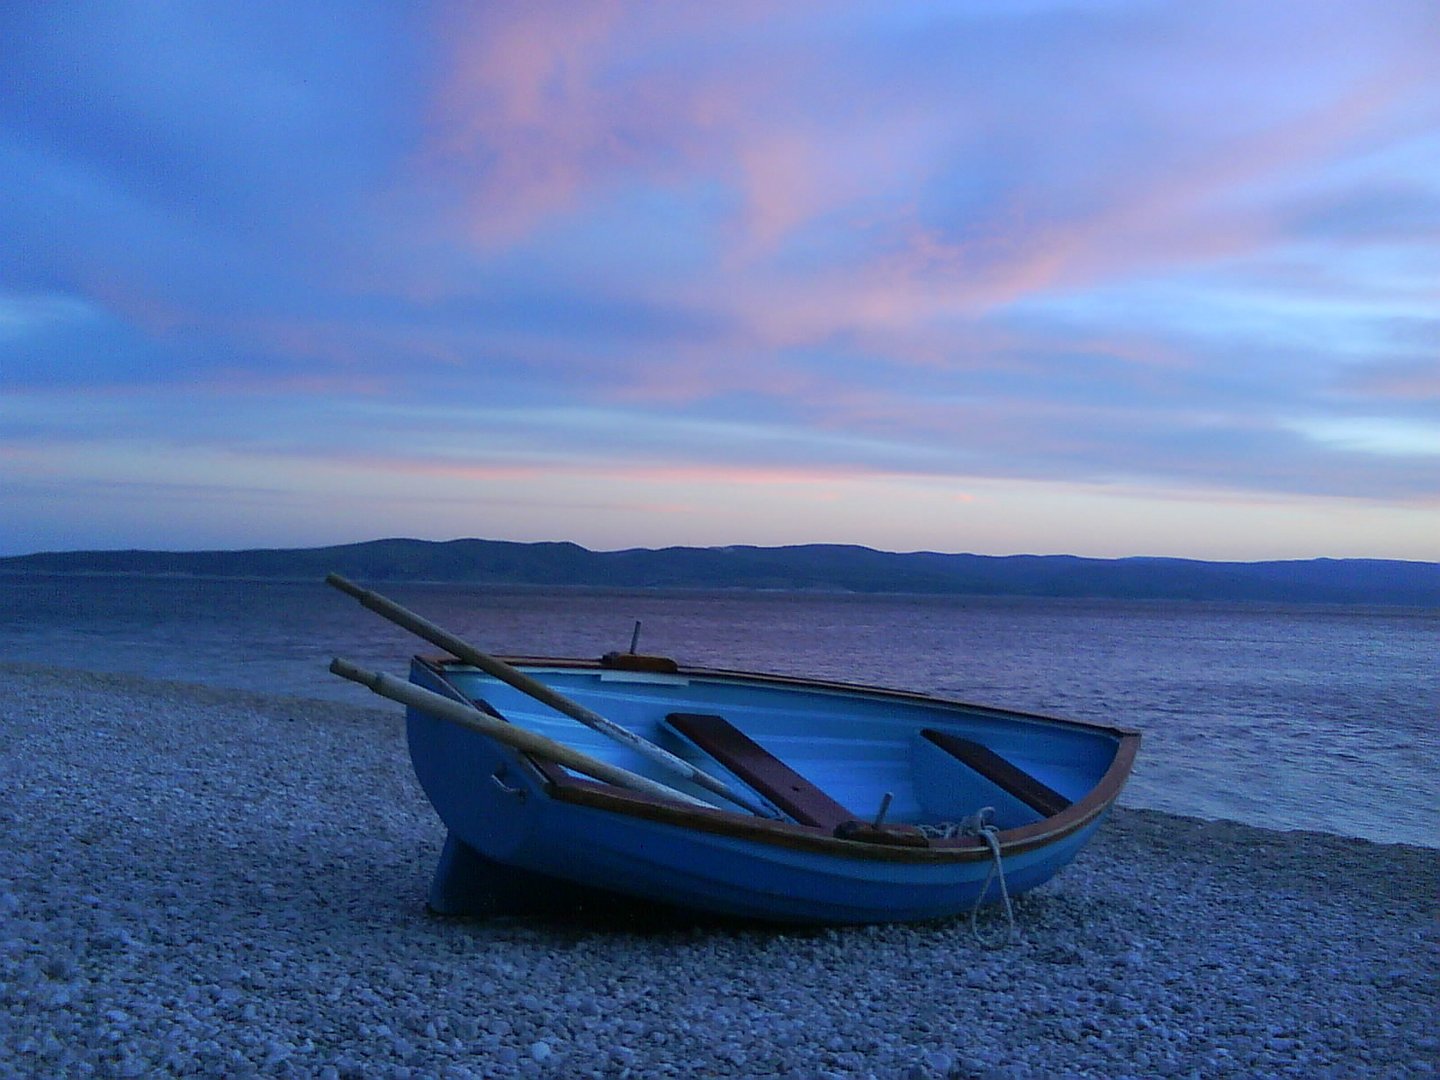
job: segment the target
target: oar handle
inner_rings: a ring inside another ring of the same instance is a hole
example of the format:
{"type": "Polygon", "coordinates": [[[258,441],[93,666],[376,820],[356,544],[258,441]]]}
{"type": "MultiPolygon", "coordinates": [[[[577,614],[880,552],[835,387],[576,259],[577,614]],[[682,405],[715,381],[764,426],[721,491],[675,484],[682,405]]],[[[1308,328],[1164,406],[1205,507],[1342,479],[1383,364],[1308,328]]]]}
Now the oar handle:
{"type": "MultiPolygon", "coordinates": [[[[367,590],[337,573],[332,572],[327,574],[325,582],[335,588],[349,595],[362,602],[367,590]]],[[[332,671],[335,664],[344,662],[337,658],[332,664],[332,671]]]]}
{"type": "Polygon", "coordinates": [[[359,601],[362,605],[466,662],[563,714],[618,741],[672,772],[759,816],[775,818],[775,813],[756,801],[736,792],[726,784],[688,762],[563,695],[498,658],[485,653],[430,621],[381,595],[332,572],[325,579],[327,583],[359,601]]]}
{"type": "Polygon", "coordinates": [[[338,656],[330,664],[330,672],[366,687],[375,693],[441,719],[487,735],[518,750],[552,760],[591,777],[651,796],[709,809],[710,805],[686,793],[592,757],[540,734],[485,714],[474,707],[386,674],[367,670],[338,656]]]}
{"type": "MultiPolygon", "coordinates": [[[[335,573],[329,573],[325,580],[329,584],[358,600],[362,605],[449,652],[453,655],[549,706],[586,724],[603,729],[613,737],[634,745],[645,741],[637,736],[496,657],[483,652],[441,627],[379,594],[364,588],[335,573]]],[[[675,762],[686,769],[691,766],[676,757],[675,762]]]]}

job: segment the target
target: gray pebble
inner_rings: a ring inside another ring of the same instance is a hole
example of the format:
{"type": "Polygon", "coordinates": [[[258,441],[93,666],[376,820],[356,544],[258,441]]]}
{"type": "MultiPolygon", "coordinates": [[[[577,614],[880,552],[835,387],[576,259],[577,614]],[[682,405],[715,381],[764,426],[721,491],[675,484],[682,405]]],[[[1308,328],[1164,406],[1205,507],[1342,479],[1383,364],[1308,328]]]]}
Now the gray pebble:
{"type": "Polygon", "coordinates": [[[1135,810],[1118,811],[1071,869],[1016,902],[1021,941],[991,953],[974,945],[965,920],[918,926],[784,930],[707,922],[627,927],[602,922],[438,919],[423,911],[424,891],[444,834],[413,779],[396,713],[0,663],[0,717],[4,724],[0,809],[7,845],[0,877],[0,1075],[210,1075],[353,1079],[387,1077],[768,1075],[1009,1080],[1046,1077],[1432,1076],[1439,1046],[1430,1024],[1440,1010],[1432,904],[1440,891],[1440,851],[1301,833],[1280,834],[1135,810]]]}

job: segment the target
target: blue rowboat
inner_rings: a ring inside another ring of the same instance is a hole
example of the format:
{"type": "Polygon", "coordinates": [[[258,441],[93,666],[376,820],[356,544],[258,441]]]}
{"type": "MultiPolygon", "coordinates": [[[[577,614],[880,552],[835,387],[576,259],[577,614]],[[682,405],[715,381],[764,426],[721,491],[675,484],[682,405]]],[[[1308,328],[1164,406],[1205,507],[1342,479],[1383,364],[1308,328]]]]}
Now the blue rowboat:
{"type": "Polygon", "coordinates": [[[409,682],[684,793],[673,798],[605,783],[413,706],[407,710],[407,742],[417,777],[449,833],[428,897],[430,908],[447,915],[522,912],[562,896],[615,895],[710,913],[807,924],[855,924],[946,918],[1001,897],[991,880],[999,864],[1011,894],[1037,887],[1068,864],[1096,831],[1129,775],[1141,736],[1131,731],[952,701],[925,694],[780,676],[681,666],[663,658],[613,653],[598,661],[506,658],[519,671],[732,786],[765,814],[752,813],[664,770],[633,748],[577,723],[477,667],[454,659],[415,658],[409,682]],[[993,811],[993,831],[976,833],[955,826],[985,810],[993,811]]]}

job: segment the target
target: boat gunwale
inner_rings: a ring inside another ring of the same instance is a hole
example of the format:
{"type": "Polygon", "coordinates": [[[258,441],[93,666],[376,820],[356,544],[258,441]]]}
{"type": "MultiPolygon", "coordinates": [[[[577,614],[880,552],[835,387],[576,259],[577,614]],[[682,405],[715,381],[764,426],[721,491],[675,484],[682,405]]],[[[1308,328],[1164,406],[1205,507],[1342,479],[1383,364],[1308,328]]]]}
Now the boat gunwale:
{"type": "MultiPolygon", "coordinates": [[[[921,691],[901,689],[888,686],[765,672],[677,664],[674,674],[683,677],[716,677],[827,691],[856,693],[866,696],[883,696],[925,704],[937,704],[997,715],[1031,720],[1119,736],[1143,734],[1135,729],[965,701],[921,691]]],[[[515,667],[542,666],[566,669],[624,673],[627,669],[606,664],[603,660],[507,655],[501,659],[515,667]]],[[[416,657],[450,667],[465,666],[464,661],[446,657],[416,657]]]]}
{"type": "MultiPolygon", "coordinates": [[[[932,839],[925,848],[843,839],[817,827],[757,817],[718,807],[693,807],[581,777],[523,753],[519,757],[533,767],[546,793],[557,801],[618,813],[658,823],[772,845],[861,860],[927,864],[978,861],[993,857],[986,841],[975,837],[932,839]]],[[[922,692],[785,675],[679,665],[675,674],[682,677],[717,677],[801,688],[854,693],[971,710],[1085,730],[1118,739],[1114,759],[1091,789],[1059,814],[997,833],[1002,855],[1021,854],[1059,841],[1091,823],[1114,803],[1132,769],[1142,736],[1139,731],[960,701],[922,692]]],[[[507,655],[506,662],[519,667],[541,666],[570,670],[614,671],[598,660],[507,655]]],[[[447,669],[469,666],[452,657],[414,657],[461,699],[468,700],[449,679],[447,669]]]]}

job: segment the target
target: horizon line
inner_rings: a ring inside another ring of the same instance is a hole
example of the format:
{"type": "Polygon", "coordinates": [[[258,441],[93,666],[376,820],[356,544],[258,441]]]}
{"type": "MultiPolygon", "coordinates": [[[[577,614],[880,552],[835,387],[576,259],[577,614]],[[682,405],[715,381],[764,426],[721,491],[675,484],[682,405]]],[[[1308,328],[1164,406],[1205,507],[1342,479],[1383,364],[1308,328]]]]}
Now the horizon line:
{"type": "Polygon", "coordinates": [[[1350,556],[1316,555],[1243,559],[1169,555],[1137,554],[1114,556],[1082,555],[1064,552],[1013,552],[1004,554],[919,548],[901,551],[858,543],[837,541],[809,541],[780,544],[730,543],[707,544],[668,544],[656,547],[636,546],[613,548],[592,548],[573,540],[517,540],[467,536],[438,540],[407,536],[384,536],[361,540],[294,546],[253,546],[233,548],[183,548],[137,547],[50,549],[0,555],[0,562],[43,556],[146,554],[186,555],[316,551],[328,549],[397,542],[439,545],[473,542],[522,546],[572,546],[588,553],[600,555],[675,550],[712,551],[738,550],[775,551],[814,547],[860,550],[895,556],[928,555],[990,559],[1072,559],[1091,562],[1158,561],[1240,565],[1311,562],[1367,562],[1440,566],[1440,559],[1419,559],[1378,556],[1350,556]]]}

